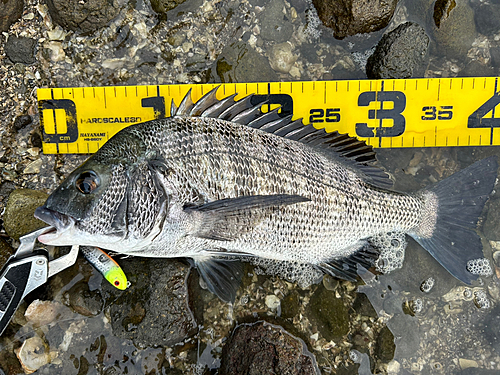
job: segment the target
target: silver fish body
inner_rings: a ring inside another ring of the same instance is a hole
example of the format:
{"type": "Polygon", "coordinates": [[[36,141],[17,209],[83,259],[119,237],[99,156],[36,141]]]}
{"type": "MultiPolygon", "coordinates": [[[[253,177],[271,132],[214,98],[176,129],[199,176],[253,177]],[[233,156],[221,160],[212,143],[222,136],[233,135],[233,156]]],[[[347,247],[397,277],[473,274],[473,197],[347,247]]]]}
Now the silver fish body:
{"type": "MultiPolygon", "coordinates": [[[[337,133],[331,134],[270,114],[257,113],[249,101],[216,100],[214,90],[195,104],[186,98],[172,117],[131,126],[121,131],[67,178],[38,211],[37,216],[55,227],[57,231],[40,236],[40,241],[54,245],[90,245],[133,255],[153,257],[190,257],[200,266],[219,256],[240,256],[308,264],[339,277],[352,278],[352,265],[374,258],[371,250],[359,251],[370,244],[370,239],[392,233],[405,233],[414,237],[454,275],[468,283],[473,277],[463,272],[464,263],[457,270],[441,247],[451,245],[453,254],[478,239],[474,231],[478,216],[495,182],[497,163],[491,158],[432,189],[409,194],[391,191],[389,177],[369,163],[373,159],[372,150],[363,143],[337,133]],[[451,194],[450,186],[455,186],[460,185],[450,202],[443,191],[451,194]],[[466,212],[456,226],[452,217],[461,210],[466,212]],[[453,238],[457,241],[467,241],[455,250],[453,238]],[[474,184],[474,175],[479,172],[485,174],[474,184]],[[338,263],[354,255],[354,260],[338,263]],[[460,231],[470,234],[467,240],[460,231]]],[[[465,257],[482,255],[480,247],[465,257]]]]}

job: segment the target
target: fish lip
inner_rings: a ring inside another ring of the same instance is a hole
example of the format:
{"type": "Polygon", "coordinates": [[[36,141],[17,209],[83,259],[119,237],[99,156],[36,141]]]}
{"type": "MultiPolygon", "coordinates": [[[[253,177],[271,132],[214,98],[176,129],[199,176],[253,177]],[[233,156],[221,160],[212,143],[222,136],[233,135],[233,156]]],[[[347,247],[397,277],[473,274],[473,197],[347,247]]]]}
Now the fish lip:
{"type": "Polygon", "coordinates": [[[43,243],[48,243],[58,238],[65,232],[72,228],[75,224],[76,220],[72,217],[50,209],[44,206],[42,206],[35,209],[34,217],[48,224],[55,229],[44,233],[38,237],[38,240],[43,243]]]}

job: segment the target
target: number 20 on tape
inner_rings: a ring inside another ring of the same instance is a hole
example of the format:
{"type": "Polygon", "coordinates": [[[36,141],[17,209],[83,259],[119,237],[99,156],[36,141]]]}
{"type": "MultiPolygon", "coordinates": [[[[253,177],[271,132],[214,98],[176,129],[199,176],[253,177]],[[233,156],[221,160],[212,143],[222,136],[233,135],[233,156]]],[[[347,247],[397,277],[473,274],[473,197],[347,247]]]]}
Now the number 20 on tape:
{"type": "MultiPolygon", "coordinates": [[[[324,128],[329,132],[336,130],[356,137],[375,147],[427,147],[500,145],[500,110],[496,111],[500,97],[497,77],[478,78],[417,79],[395,80],[366,80],[221,84],[217,92],[218,99],[237,93],[236,101],[253,93],[252,104],[266,103],[261,107],[264,112],[280,106],[280,116],[292,114],[294,119],[303,118],[304,124],[312,123],[316,128],[324,128]]],[[[177,84],[174,85],[90,87],[39,89],[37,93],[42,128],[44,153],[93,153],[118,131],[133,124],[166,117],[169,113],[172,99],[177,106],[190,89],[195,102],[218,84],[195,85],[177,84]]]]}

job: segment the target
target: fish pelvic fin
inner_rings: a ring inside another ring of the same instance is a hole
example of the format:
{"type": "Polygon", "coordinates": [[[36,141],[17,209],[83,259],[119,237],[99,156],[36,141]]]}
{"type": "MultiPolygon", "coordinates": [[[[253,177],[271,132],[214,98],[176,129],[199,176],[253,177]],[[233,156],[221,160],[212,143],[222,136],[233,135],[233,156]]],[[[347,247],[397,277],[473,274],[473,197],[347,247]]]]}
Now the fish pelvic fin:
{"type": "Polygon", "coordinates": [[[243,275],[243,271],[244,265],[240,260],[227,258],[203,257],[197,257],[192,259],[200,275],[206,283],[208,290],[215,294],[223,301],[229,303],[234,303],[237,291],[240,286],[243,275]]]}
{"type": "Polygon", "coordinates": [[[474,259],[483,258],[481,239],[475,231],[478,221],[484,206],[496,183],[498,168],[497,156],[493,156],[482,160],[458,172],[438,183],[434,187],[419,192],[424,200],[424,218],[420,226],[412,232],[408,233],[446,269],[455,277],[465,283],[469,284],[478,277],[467,270],[467,262],[474,259]]]}

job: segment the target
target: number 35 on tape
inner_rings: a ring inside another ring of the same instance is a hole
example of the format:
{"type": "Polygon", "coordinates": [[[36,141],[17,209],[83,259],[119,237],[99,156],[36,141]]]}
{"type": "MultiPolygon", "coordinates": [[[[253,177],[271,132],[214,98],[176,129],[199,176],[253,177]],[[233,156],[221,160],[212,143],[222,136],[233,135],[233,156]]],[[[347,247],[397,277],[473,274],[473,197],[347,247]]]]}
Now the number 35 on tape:
{"type": "MultiPolygon", "coordinates": [[[[280,106],[280,116],[294,115],[294,119],[303,118],[305,124],[313,123],[316,128],[325,128],[329,132],[336,130],[356,137],[375,147],[428,147],[500,145],[500,137],[500,98],[498,78],[494,77],[478,78],[416,79],[396,80],[365,80],[221,84],[217,94],[219,99],[237,92],[236,101],[252,93],[254,104],[266,102],[261,109],[265,112],[280,106]]],[[[217,85],[213,84],[195,85],[181,84],[176,85],[91,87],[39,89],[37,93],[42,128],[44,153],[93,153],[118,131],[133,124],[168,116],[172,100],[178,105],[190,88],[194,102],[217,85]]]]}

